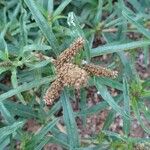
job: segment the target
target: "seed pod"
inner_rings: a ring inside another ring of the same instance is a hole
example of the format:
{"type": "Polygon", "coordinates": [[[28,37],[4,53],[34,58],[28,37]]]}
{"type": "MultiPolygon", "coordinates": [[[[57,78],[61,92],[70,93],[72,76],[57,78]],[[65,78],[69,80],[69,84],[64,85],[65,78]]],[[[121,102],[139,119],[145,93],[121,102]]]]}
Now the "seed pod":
{"type": "Polygon", "coordinates": [[[109,69],[96,65],[92,64],[84,64],[83,67],[83,69],[87,71],[90,75],[100,76],[109,77],[116,78],[118,74],[118,72],[117,71],[113,71],[109,69]]]}
{"type": "Polygon", "coordinates": [[[62,67],[64,63],[70,62],[75,55],[80,51],[80,48],[82,48],[84,43],[84,39],[81,37],[80,37],[72,44],[71,44],[69,48],[68,48],[63,52],[59,55],[56,61],[54,61],[54,63],[57,69],[61,68],[62,67]]]}
{"type": "Polygon", "coordinates": [[[61,67],[58,74],[59,78],[61,78],[61,81],[64,86],[71,86],[75,88],[76,89],[81,89],[79,88],[83,87],[87,85],[88,77],[89,79],[88,73],[84,70],[80,68],[76,65],[69,63],[65,63],[63,67],[61,67]]]}
{"type": "Polygon", "coordinates": [[[57,98],[59,98],[60,94],[63,89],[63,86],[60,80],[57,78],[50,86],[47,90],[44,97],[45,103],[48,105],[52,105],[57,98]]]}
{"type": "Polygon", "coordinates": [[[5,62],[0,62],[0,67],[11,67],[13,65],[11,61],[3,61],[5,62]]]}

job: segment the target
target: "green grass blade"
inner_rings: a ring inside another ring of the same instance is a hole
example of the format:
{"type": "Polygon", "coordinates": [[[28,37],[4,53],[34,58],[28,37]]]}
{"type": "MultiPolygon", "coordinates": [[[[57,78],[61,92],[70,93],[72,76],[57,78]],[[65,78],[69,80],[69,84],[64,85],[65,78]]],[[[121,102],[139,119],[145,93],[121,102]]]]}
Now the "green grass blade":
{"type": "Polygon", "coordinates": [[[103,77],[95,77],[98,82],[104,85],[106,85],[119,90],[122,91],[123,91],[123,85],[119,82],[118,81],[107,78],[103,77]]]}
{"type": "Polygon", "coordinates": [[[134,79],[134,74],[132,68],[131,62],[129,58],[127,57],[125,52],[123,51],[119,52],[118,53],[118,54],[124,67],[124,74],[130,79],[134,79]]]}
{"type": "Polygon", "coordinates": [[[13,124],[11,123],[15,122],[15,120],[11,113],[10,113],[3,103],[0,103],[0,111],[2,115],[5,119],[8,124],[13,124]]]}
{"type": "Polygon", "coordinates": [[[101,131],[110,137],[113,137],[119,139],[117,140],[121,140],[125,142],[127,141],[127,138],[123,136],[120,135],[120,134],[109,131],[105,130],[101,131]]]}
{"type": "Polygon", "coordinates": [[[54,0],[48,0],[48,6],[47,7],[48,13],[51,17],[52,12],[53,14],[54,6],[54,0]]]}
{"type": "Polygon", "coordinates": [[[39,80],[36,80],[29,83],[24,83],[24,84],[19,86],[15,89],[13,89],[7,92],[0,95],[0,101],[2,101],[6,99],[11,97],[12,96],[17,94],[21,92],[29,90],[35,87],[37,87],[44,84],[51,82],[53,79],[54,78],[48,78],[46,77],[39,80]]]}
{"type": "Polygon", "coordinates": [[[69,96],[67,92],[68,92],[67,89],[65,89],[62,94],[61,96],[61,100],[63,109],[63,114],[64,120],[67,130],[68,139],[70,144],[70,149],[74,149],[78,147],[79,147],[79,137],[77,129],[77,127],[74,114],[72,108],[71,104],[69,100],[69,96]]]}
{"type": "Polygon", "coordinates": [[[13,133],[15,133],[15,131],[23,126],[24,122],[25,121],[19,121],[17,122],[16,122],[13,124],[12,125],[1,128],[0,129],[1,136],[0,137],[0,144],[3,140],[3,138],[13,133]]]}
{"type": "Polygon", "coordinates": [[[60,15],[61,13],[64,9],[72,0],[66,0],[62,2],[54,12],[53,15],[53,17],[60,15]]]}
{"type": "Polygon", "coordinates": [[[54,34],[51,28],[48,24],[48,23],[45,18],[44,18],[39,10],[36,5],[34,1],[35,0],[30,1],[32,0],[25,0],[25,2],[30,10],[33,16],[39,27],[42,31],[45,36],[50,44],[55,54],[58,54],[58,50],[59,48],[58,43],[54,34]]]}
{"type": "Polygon", "coordinates": [[[6,60],[7,58],[7,56],[4,52],[0,51],[0,59],[2,60],[6,60]]]}
{"type": "MultiPolygon", "coordinates": [[[[81,112],[85,110],[87,106],[86,104],[87,96],[87,91],[86,90],[82,88],[80,91],[80,97],[81,101],[80,102],[80,106],[81,112]]],[[[86,114],[81,116],[82,118],[83,125],[85,128],[86,124],[86,114]]]]}
{"type": "Polygon", "coordinates": [[[96,82],[96,86],[99,92],[102,97],[113,109],[119,113],[121,114],[119,115],[121,115],[127,119],[129,119],[129,117],[126,113],[114,100],[110,94],[105,86],[100,84],[99,82],[96,82]]]}
{"type": "Polygon", "coordinates": [[[33,138],[35,138],[36,142],[37,143],[38,143],[42,140],[40,139],[44,139],[42,138],[55,126],[58,121],[58,119],[56,118],[54,119],[53,120],[48,122],[46,126],[41,129],[33,138]]]}
{"type": "Polygon", "coordinates": [[[136,27],[139,32],[143,34],[143,35],[149,39],[150,39],[150,31],[149,31],[146,29],[134,19],[136,17],[132,18],[134,17],[130,17],[135,14],[131,14],[128,10],[129,9],[124,8],[123,12],[122,10],[122,15],[132,24],[136,27]]]}
{"type": "MultiPolygon", "coordinates": [[[[129,90],[129,86],[127,80],[127,79],[125,76],[123,79],[123,87],[124,91],[123,89],[124,103],[124,109],[128,116],[130,116],[130,103],[129,90]]],[[[128,135],[130,131],[130,119],[123,118],[123,130],[126,135],[128,135]]]]}
{"type": "Polygon", "coordinates": [[[132,100],[132,107],[137,119],[144,131],[148,133],[149,135],[150,133],[150,129],[144,125],[143,121],[142,121],[139,109],[137,101],[134,97],[132,100]]]}
{"type": "Polygon", "coordinates": [[[61,102],[59,101],[55,103],[52,107],[47,113],[47,118],[49,118],[55,114],[56,112],[60,110],[61,106],[61,102]]]}
{"type": "Polygon", "coordinates": [[[23,51],[26,52],[27,51],[31,51],[35,50],[36,51],[40,51],[51,50],[52,48],[51,47],[47,45],[33,44],[31,45],[27,45],[23,47],[23,51]]]}
{"type": "Polygon", "coordinates": [[[31,106],[20,104],[14,102],[8,101],[4,101],[4,103],[3,101],[4,105],[10,112],[13,116],[17,116],[16,115],[21,117],[24,118],[29,118],[27,119],[34,118],[38,118],[37,114],[31,106]]]}
{"type": "Polygon", "coordinates": [[[108,103],[104,101],[105,102],[100,102],[93,106],[85,109],[86,110],[83,110],[77,113],[75,113],[77,117],[78,116],[83,116],[88,115],[92,115],[101,111],[108,107],[108,103]]]}
{"type": "Polygon", "coordinates": [[[149,56],[150,58],[149,46],[145,46],[144,49],[144,64],[147,68],[148,66],[148,64],[150,64],[149,56]]]}
{"type": "MultiPolygon", "coordinates": [[[[14,70],[12,70],[11,74],[12,72],[11,78],[11,82],[14,89],[18,87],[17,74],[17,72],[15,68],[14,70]]],[[[16,94],[19,100],[24,104],[26,104],[25,100],[24,99],[24,98],[21,93],[17,93],[19,94],[16,94]]]]}
{"type": "Polygon", "coordinates": [[[146,40],[142,40],[144,41],[137,41],[121,44],[113,45],[109,45],[99,46],[96,48],[91,49],[90,54],[91,52],[91,57],[99,56],[105,54],[113,53],[115,52],[119,52],[121,51],[134,49],[150,45],[150,41],[146,40]]]}
{"type": "Polygon", "coordinates": [[[96,9],[97,9],[97,11],[95,15],[95,17],[93,21],[96,26],[99,22],[100,22],[102,14],[102,10],[103,2],[102,0],[98,0],[98,5],[96,9]]]}
{"type": "Polygon", "coordinates": [[[62,141],[64,140],[60,140],[54,137],[47,137],[41,141],[39,145],[34,148],[34,150],[41,150],[45,145],[49,143],[53,143],[58,145],[65,149],[69,149],[69,145],[67,145],[67,144],[62,141]]]}
{"type": "Polygon", "coordinates": [[[10,141],[10,137],[8,135],[6,138],[5,137],[1,143],[0,141],[0,148],[3,150],[7,147],[8,144],[9,146],[10,141]]]}
{"type": "MultiPolygon", "coordinates": [[[[116,111],[114,110],[112,108],[108,114],[103,126],[102,130],[106,130],[109,129],[110,126],[114,120],[116,116],[116,111]]],[[[123,95],[122,97],[122,93],[121,95],[114,98],[116,103],[119,103],[122,99],[123,95]]]]}

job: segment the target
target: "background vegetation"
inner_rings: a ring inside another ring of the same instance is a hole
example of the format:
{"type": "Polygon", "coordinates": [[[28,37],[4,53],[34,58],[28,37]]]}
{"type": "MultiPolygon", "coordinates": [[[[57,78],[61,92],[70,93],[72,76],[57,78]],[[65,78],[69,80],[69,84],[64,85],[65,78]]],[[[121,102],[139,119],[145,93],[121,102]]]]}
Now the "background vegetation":
{"type": "Polygon", "coordinates": [[[145,118],[150,124],[150,111],[149,107],[150,89],[150,78],[142,76],[136,68],[136,63],[140,52],[144,57],[143,67],[148,70],[149,65],[150,25],[150,0],[54,0],[1,0],[0,3],[0,94],[0,110],[1,114],[0,129],[0,149],[17,149],[16,145],[21,149],[26,150],[30,150],[34,149],[39,150],[49,143],[55,143],[66,149],[86,150],[115,149],[134,149],[136,144],[145,143],[149,143],[150,139],[145,137],[141,138],[131,137],[130,135],[133,118],[137,119],[146,134],[150,134],[150,129],[142,119],[145,118]],[[79,109],[75,112],[72,106],[72,102],[77,100],[74,88],[65,88],[57,102],[50,107],[45,106],[43,99],[43,95],[50,84],[55,78],[55,72],[50,57],[56,58],[75,39],[81,35],[85,40],[84,51],[76,57],[77,61],[84,60],[88,62],[94,62],[95,64],[104,65],[112,69],[116,69],[120,72],[118,78],[114,80],[102,77],[91,77],[88,87],[95,86],[102,100],[89,108],[87,104],[87,89],[83,88],[80,92],[79,109]],[[107,117],[101,130],[97,133],[89,138],[81,138],[76,121],[76,117],[80,117],[86,127],[86,118],[91,115],[98,113],[105,109],[109,110],[107,117]],[[123,120],[122,134],[112,132],[109,127],[115,119],[116,113],[120,115],[123,120]],[[29,119],[33,119],[40,125],[40,129],[35,132],[28,132],[24,127],[26,123],[29,119]],[[40,59],[35,56],[35,53],[41,53],[49,57],[45,60],[40,59]],[[114,97],[109,89],[113,88],[118,93],[114,97]],[[108,58],[106,62],[100,61],[103,54],[108,58]],[[64,125],[60,124],[63,119],[64,125]]]}

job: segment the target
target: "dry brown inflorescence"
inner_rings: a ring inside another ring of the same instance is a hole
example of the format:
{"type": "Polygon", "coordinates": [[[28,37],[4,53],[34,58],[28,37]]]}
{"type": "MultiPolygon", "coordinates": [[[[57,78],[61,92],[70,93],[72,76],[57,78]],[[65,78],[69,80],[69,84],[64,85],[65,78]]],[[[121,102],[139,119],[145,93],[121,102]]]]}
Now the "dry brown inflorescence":
{"type": "Polygon", "coordinates": [[[70,86],[76,88],[74,89],[79,89],[86,86],[89,78],[89,76],[94,76],[92,75],[98,76],[102,76],[115,78],[117,76],[118,72],[116,71],[112,71],[109,69],[104,68],[97,65],[91,64],[85,64],[80,67],[79,66],[72,63],[71,61],[76,54],[79,53],[81,48],[83,48],[84,43],[84,39],[80,37],[63,52],[59,55],[57,59],[53,61],[54,64],[56,68],[56,73],[57,73],[55,81],[53,82],[46,92],[45,95],[44,99],[46,104],[48,105],[52,105],[55,100],[55,99],[59,98],[61,92],[65,86],[69,87],[70,86]]]}

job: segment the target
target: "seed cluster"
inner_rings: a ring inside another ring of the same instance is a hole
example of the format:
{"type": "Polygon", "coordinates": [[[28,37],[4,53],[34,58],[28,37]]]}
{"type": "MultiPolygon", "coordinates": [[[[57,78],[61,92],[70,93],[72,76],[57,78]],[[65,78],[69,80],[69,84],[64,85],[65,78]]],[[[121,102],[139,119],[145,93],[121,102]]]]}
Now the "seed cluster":
{"type": "Polygon", "coordinates": [[[0,62],[0,67],[11,67],[13,65],[11,61],[3,61],[5,62],[0,62]]]}
{"type": "Polygon", "coordinates": [[[57,74],[56,79],[51,85],[46,92],[44,97],[46,105],[52,105],[55,100],[55,99],[59,98],[61,92],[65,86],[71,86],[75,88],[75,89],[79,89],[86,86],[90,75],[102,76],[115,78],[117,76],[118,72],[116,71],[112,71],[109,69],[104,68],[93,64],[84,64],[81,68],[77,65],[71,63],[72,58],[76,55],[83,46],[84,42],[83,38],[80,37],[68,48],[58,56],[59,57],[55,60],[53,62],[56,68],[56,72],[57,74]]]}
{"type": "Polygon", "coordinates": [[[59,98],[60,94],[64,87],[61,83],[59,79],[56,79],[47,90],[44,97],[45,103],[48,105],[52,105],[55,99],[59,98]]]}
{"type": "Polygon", "coordinates": [[[92,64],[84,64],[83,66],[84,70],[86,70],[90,75],[101,76],[115,78],[117,77],[118,73],[117,71],[113,71],[109,69],[96,65],[92,64]]]}
{"type": "Polygon", "coordinates": [[[58,75],[62,80],[61,80],[63,85],[66,86],[71,86],[75,88],[75,89],[79,89],[83,86],[86,86],[88,79],[88,73],[84,70],[80,68],[76,65],[69,63],[65,63],[63,67],[60,68],[58,75]]]}
{"type": "Polygon", "coordinates": [[[78,53],[83,46],[84,42],[84,39],[80,37],[80,38],[77,39],[74,43],[70,45],[70,47],[65,50],[65,51],[60,54],[56,60],[55,62],[54,60],[54,63],[56,67],[56,69],[60,69],[64,64],[65,63],[70,62],[73,57],[78,53]]]}
{"type": "Polygon", "coordinates": [[[47,105],[52,105],[55,99],[57,99],[59,97],[60,93],[66,85],[67,87],[71,86],[75,88],[76,89],[80,89],[82,87],[86,86],[88,79],[88,73],[84,70],[80,68],[76,65],[69,63],[65,63],[59,70],[59,72],[58,72],[56,80],[52,83],[50,87],[47,91],[44,98],[47,105]]]}

